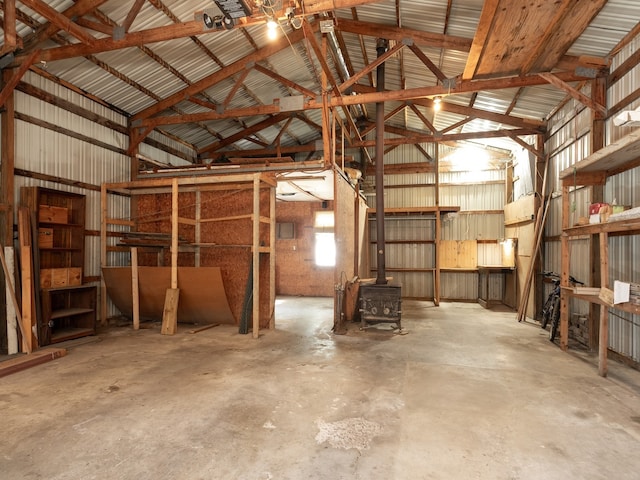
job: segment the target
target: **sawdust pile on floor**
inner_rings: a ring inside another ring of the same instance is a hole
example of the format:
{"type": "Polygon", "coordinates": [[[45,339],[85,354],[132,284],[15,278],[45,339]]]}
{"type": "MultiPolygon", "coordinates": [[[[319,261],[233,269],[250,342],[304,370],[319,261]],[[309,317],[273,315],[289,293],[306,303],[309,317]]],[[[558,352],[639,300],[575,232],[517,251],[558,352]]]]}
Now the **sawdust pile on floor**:
{"type": "Polygon", "coordinates": [[[357,417],[328,423],[320,419],[316,421],[319,431],[315,438],[318,444],[327,442],[334,448],[366,450],[370,448],[370,443],[373,438],[381,434],[383,429],[378,423],[369,421],[361,417],[357,417]]]}

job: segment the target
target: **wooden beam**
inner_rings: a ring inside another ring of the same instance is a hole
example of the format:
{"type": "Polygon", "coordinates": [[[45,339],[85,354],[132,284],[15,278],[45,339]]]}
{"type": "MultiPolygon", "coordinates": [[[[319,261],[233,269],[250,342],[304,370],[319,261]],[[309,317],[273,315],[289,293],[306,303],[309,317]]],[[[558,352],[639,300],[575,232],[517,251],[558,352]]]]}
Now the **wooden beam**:
{"type": "MultiPolygon", "coordinates": [[[[132,122],[153,116],[189,97],[201,92],[241,71],[245,69],[248,63],[256,63],[261,60],[265,59],[289,47],[291,42],[293,44],[304,38],[306,30],[300,29],[292,33],[286,38],[281,38],[271,43],[259,50],[248,55],[228,66],[194,83],[186,88],[147,108],[132,117],[132,122]]],[[[159,30],[175,28],[174,26],[162,27],[159,30]]],[[[199,21],[200,33],[202,33],[203,25],[199,21]]],[[[315,31],[319,26],[314,24],[311,28],[315,31]]],[[[134,36],[137,32],[133,32],[125,37],[134,36]]],[[[198,32],[191,32],[189,33],[194,35],[198,32]]]]}
{"type": "Polygon", "coordinates": [[[470,50],[471,46],[471,40],[461,37],[433,33],[405,28],[399,28],[394,26],[339,18],[337,22],[337,28],[342,31],[367,36],[383,38],[400,42],[407,39],[411,39],[415,43],[420,45],[450,49],[466,52],[470,50]]]}
{"type": "Polygon", "coordinates": [[[580,92],[564,81],[560,79],[555,75],[551,73],[539,73],[538,75],[553,85],[569,94],[570,96],[591,109],[600,113],[601,114],[606,116],[608,110],[602,105],[598,104],[588,97],[580,92]]]}
{"type": "Polygon", "coordinates": [[[326,76],[330,84],[332,91],[339,97],[341,93],[338,87],[337,82],[326,60],[325,56],[321,47],[316,40],[314,31],[309,23],[305,21],[301,29],[305,33],[305,37],[315,54],[318,61],[322,67],[322,71],[326,76]]]}
{"type": "Polygon", "coordinates": [[[404,47],[404,43],[396,43],[396,45],[378,57],[371,63],[357,73],[353,75],[346,81],[342,83],[339,87],[340,92],[345,92],[348,88],[354,84],[359,80],[377,67],[384,62],[389,58],[397,53],[404,47]]]}
{"type": "MultiPolygon", "coordinates": [[[[24,42],[27,54],[41,43],[47,40],[61,29],[53,22],[44,24],[36,29],[35,33],[26,37],[24,42]]],[[[74,18],[78,19],[84,15],[93,11],[108,0],[78,0],[61,14],[69,19],[74,18]]]]}
{"type": "Polygon", "coordinates": [[[259,64],[255,64],[253,69],[268,76],[278,81],[284,85],[291,88],[296,90],[305,95],[311,98],[315,98],[317,95],[316,93],[294,82],[259,64]]]}
{"type": "Polygon", "coordinates": [[[243,71],[240,74],[237,78],[234,85],[221,105],[225,108],[227,107],[239,89],[250,72],[248,68],[243,71]]]}
{"type": "Polygon", "coordinates": [[[199,156],[210,153],[232,144],[246,137],[278,123],[284,120],[288,117],[288,113],[280,113],[255,124],[254,125],[228,137],[208,146],[201,148],[198,152],[199,156]]]}
{"type": "Polygon", "coordinates": [[[511,136],[511,139],[527,150],[539,159],[544,161],[544,153],[539,151],[531,145],[527,143],[521,139],[517,136],[511,136]]]}
{"type": "Polygon", "coordinates": [[[473,78],[475,74],[483,52],[485,44],[491,30],[498,5],[501,0],[489,0],[484,2],[480,18],[470,50],[462,77],[465,81],[473,78]]]}
{"type": "Polygon", "coordinates": [[[135,0],[135,1],[123,23],[124,32],[128,32],[132,24],[139,13],[146,0],[135,0]]]}
{"type": "Polygon", "coordinates": [[[88,32],[64,15],[60,13],[41,0],[20,0],[23,4],[44,17],[48,20],[60,30],[68,32],[82,42],[90,46],[93,45],[96,39],[88,32]]]}
{"type": "Polygon", "coordinates": [[[22,77],[30,67],[37,59],[40,52],[39,50],[35,50],[26,58],[24,62],[13,74],[10,78],[6,79],[1,92],[0,90],[0,107],[3,106],[19,82],[22,77]]]}
{"type": "Polygon", "coordinates": [[[84,18],[79,18],[75,20],[77,24],[85,28],[99,32],[109,36],[113,36],[114,27],[112,25],[108,25],[98,22],[84,18]]]}
{"type": "Polygon", "coordinates": [[[444,74],[420,49],[416,44],[410,44],[409,48],[423,63],[436,77],[440,82],[444,82],[447,78],[444,74]]]}
{"type": "Polygon", "coordinates": [[[4,43],[3,48],[3,52],[13,51],[17,46],[16,19],[16,11],[15,0],[5,0],[4,4],[3,19],[4,43]]]}
{"type": "Polygon", "coordinates": [[[412,102],[409,102],[408,105],[410,109],[414,112],[427,127],[432,133],[436,133],[436,129],[432,123],[426,117],[412,102]]]}

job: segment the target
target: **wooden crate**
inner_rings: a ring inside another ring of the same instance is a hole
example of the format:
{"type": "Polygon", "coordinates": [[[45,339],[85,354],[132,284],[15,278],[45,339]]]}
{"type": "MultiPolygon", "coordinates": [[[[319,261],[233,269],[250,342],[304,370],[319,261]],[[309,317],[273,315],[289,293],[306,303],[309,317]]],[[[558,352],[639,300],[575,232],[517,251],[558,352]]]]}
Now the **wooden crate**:
{"type": "Polygon", "coordinates": [[[70,286],[77,286],[82,284],[82,269],[78,267],[71,267],[67,268],[62,268],[40,269],[40,284],[41,288],[54,288],[70,286]]]}
{"type": "Polygon", "coordinates": [[[47,223],[68,224],[69,212],[68,208],[64,207],[59,207],[47,205],[40,205],[38,209],[38,221],[41,222],[47,223]]]}
{"type": "Polygon", "coordinates": [[[53,248],[54,243],[53,228],[46,228],[42,227],[38,229],[38,248],[53,248]]]}

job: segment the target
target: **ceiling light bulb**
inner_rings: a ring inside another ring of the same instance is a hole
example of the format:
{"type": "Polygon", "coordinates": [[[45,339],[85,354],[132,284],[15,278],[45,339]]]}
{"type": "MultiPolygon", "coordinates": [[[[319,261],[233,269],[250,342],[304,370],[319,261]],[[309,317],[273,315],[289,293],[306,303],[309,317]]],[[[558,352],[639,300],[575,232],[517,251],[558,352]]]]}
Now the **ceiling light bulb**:
{"type": "Polygon", "coordinates": [[[267,37],[271,40],[273,40],[277,38],[277,34],[278,24],[273,18],[269,17],[266,22],[267,28],[267,37]]]}
{"type": "Polygon", "coordinates": [[[439,111],[441,107],[441,102],[442,100],[440,96],[438,96],[433,99],[433,107],[435,111],[439,111]]]}

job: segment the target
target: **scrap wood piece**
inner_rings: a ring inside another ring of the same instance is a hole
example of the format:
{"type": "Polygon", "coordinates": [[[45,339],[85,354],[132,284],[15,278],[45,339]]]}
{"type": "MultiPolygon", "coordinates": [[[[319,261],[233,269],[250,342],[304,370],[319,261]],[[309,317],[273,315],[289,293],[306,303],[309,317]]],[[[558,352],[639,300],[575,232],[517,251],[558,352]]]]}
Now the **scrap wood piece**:
{"type": "Polygon", "coordinates": [[[214,324],[208,325],[201,327],[189,330],[188,331],[189,334],[193,334],[197,333],[216,327],[220,325],[220,323],[216,323],[214,324]]]}
{"type": "Polygon", "coordinates": [[[41,364],[42,364],[67,355],[67,350],[63,348],[46,348],[27,355],[21,355],[18,357],[7,360],[0,363],[0,378],[41,364]]]}

